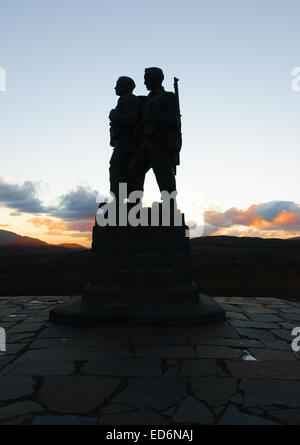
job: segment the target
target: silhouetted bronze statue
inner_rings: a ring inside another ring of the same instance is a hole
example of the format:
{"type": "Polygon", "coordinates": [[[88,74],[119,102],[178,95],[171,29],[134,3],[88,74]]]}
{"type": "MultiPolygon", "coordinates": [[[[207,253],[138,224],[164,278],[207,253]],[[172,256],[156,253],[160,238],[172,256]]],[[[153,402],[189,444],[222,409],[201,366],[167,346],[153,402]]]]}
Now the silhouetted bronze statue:
{"type": "Polygon", "coordinates": [[[134,137],[139,119],[140,111],[140,100],[132,93],[135,87],[135,83],[130,77],[122,76],[117,81],[115,88],[116,95],[120,96],[116,108],[112,110],[109,115],[110,123],[110,145],[115,148],[110,160],[110,190],[117,198],[119,193],[119,183],[128,183],[128,167],[129,161],[135,149],[135,144],[134,137]]]}
{"type": "Polygon", "coordinates": [[[192,276],[188,227],[186,226],[184,215],[176,206],[176,184],[175,177],[181,145],[180,115],[177,84],[175,78],[175,93],[165,91],[161,84],[165,76],[160,68],[147,68],[145,72],[145,85],[150,92],[147,97],[137,97],[132,94],[135,85],[132,79],[123,76],[117,80],[116,93],[120,98],[116,108],[110,112],[111,130],[111,145],[115,148],[110,163],[110,175],[111,191],[117,196],[115,201],[108,200],[99,203],[92,235],[92,266],[89,283],[84,287],[81,298],[57,306],[50,311],[50,320],[62,324],[79,325],[128,325],[195,326],[225,321],[225,312],[210,296],[199,294],[200,290],[192,280],[192,276]],[[145,176],[150,167],[154,171],[162,196],[162,203],[154,202],[151,207],[144,207],[141,202],[145,176]],[[125,194],[119,184],[128,182],[128,189],[125,194]],[[129,197],[129,203],[124,200],[129,197]]]}
{"type": "Polygon", "coordinates": [[[150,92],[148,96],[144,98],[142,108],[142,115],[139,127],[139,134],[137,148],[133,151],[129,166],[129,178],[131,190],[143,190],[146,172],[151,168],[153,169],[160,191],[176,192],[176,165],[179,165],[179,154],[181,147],[181,139],[180,116],[178,97],[172,92],[166,92],[162,85],[164,78],[163,71],[159,68],[154,67],[145,69],[144,83],[150,92]]]}

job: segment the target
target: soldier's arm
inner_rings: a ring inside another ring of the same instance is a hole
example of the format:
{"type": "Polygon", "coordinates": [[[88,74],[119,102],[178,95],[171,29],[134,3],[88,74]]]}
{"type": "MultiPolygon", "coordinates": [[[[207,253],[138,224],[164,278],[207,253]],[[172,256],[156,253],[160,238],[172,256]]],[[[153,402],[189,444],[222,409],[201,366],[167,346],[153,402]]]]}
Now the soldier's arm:
{"type": "Polygon", "coordinates": [[[120,113],[121,112],[114,112],[113,115],[113,121],[123,124],[129,125],[132,126],[136,125],[139,119],[139,101],[137,97],[133,95],[129,96],[123,104],[124,112],[120,113]]]}

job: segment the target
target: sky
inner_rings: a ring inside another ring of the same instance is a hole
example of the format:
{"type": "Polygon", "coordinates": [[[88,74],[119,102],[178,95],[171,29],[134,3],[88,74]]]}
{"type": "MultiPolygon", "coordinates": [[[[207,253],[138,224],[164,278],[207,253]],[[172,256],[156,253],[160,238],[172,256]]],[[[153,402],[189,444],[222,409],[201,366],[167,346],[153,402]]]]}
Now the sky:
{"type": "MultiPolygon", "coordinates": [[[[131,76],[136,82],[135,95],[147,95],[143,82],[144,68],[151,66],[161,67],[165,75],[165,90],[173,90],[173,76],[179,77],[183,140],[181,162],[177,176],[178,201],[188,220],[197,223],[196,234],[274,237],[286,238],[300,235],[300,199],[299,195],[300,135],[299,117],[300,92],[292,88],[292,70],[300,65],[299,45],[300,37],[299,21],[300,5],[299,0],[185,0],[151,0],[117,0],[110,2],[99,0],[0,0],[0,90],[3,83],[3,70],[6,74],[5,91],[0,91],[0,228],[39,238],[50,243],[73,242],[89,245],[97,194],[105,195],[109,193],[108,169],[110,156],[108,114],[117,104],[114,88],[117,78],[122,75],[131,76]]],[[[153,173],[149,172],[146,179],[145,204],[160,199],[153,173]]]]}

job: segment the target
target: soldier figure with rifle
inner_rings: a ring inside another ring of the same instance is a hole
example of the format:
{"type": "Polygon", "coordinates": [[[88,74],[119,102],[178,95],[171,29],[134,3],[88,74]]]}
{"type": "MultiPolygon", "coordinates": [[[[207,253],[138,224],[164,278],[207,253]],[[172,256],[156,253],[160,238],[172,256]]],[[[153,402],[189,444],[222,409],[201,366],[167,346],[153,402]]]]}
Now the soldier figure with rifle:
{"type": "Polygon", "coordinates": [[[180,116],[177,81],[179,80],[175,78],[175,93],[165,91],[162,85],[164,78],[163,72],[160,68],[152,67],[145,70],[144,82],[148,91],[150,91],[149,95],[144,98],[142,108],[142,117],[138,133],[138,142],[137,147],[131,158],[129,165],[129,176],[130,190],[143,190],[145,177],[148,170],[152,168],[154,172],[159,188],[161,192],[166,191],[170,194],[176,192],[176,166],[179,165],[179,154],[181,147],[181,133],[180,116]]]}

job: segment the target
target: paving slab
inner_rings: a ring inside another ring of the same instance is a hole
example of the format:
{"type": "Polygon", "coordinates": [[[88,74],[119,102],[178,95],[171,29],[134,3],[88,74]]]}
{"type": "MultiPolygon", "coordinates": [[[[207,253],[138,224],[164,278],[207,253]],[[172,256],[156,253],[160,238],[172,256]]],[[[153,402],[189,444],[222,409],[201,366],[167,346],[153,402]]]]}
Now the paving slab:
{"type": "Polygon", "coordinates": [[[197,360],[184,360],[181,365],[179,375],[184,376],[222,376],[229,375],[223,368],[217,365],[216,360],[195,359],[197,360]]]}
{"type": "Polygon", "coordinates": [[[278,323],[265,322],[261,321],[255,321],[247,320],[249,321],[237,320],[230,320],[230,324],[235,327],[238,328],[247,328],[262,329],[266,330],[275,329],[278,327],[278,323]]]}
{"type": "Polygon", "coordinates": [[[280,327],[290,331],[292,331],[292,330],[295,326],[295,324],[294,323],[286,322],[281,322],[277,324],[280,326],[280,327]]]}
{"type": "Polygon", "coordinates": [[[4,369],[5,369],[6,366],[17,358],[17,356],[15,355],[6,355],[2,354],[4,355],[0,355],[0,371],[4,369]]]}
{"type": "Polygon", "coordinates": [[[10,335],[8,332],[7,337],[7,343],[17,343],[21,342],[30,343],[34,338],[34,333],[15,334],[10,335]]]}
{"type": "Polygon", "coordinates": [[[162,375],[162,359],[153,359],[112,359],[92,360],[87,363],[81,368],[81,372],[92,375],[122,376],[123,377],[154,377],[162,375]]]}
{"type": "Polygon", "coordinates": [[[249,318],[254,321],[271,322],[278,322],[282,321],[282,319],[278,314],[262,313],[249,313],[249,318]]]}
{"type": "Polygon", "coordinates": [[[259,314],[257,313],[264,314],[276,314],[277,311],[276,310],[269,307],[264,306],[262,305],[252,304],[246,305],[243,305],[244,312],[245,311],[250,314],[252,313],[259,314]]]}
{"type": "Polygon", "coordinates": [[[112,346],[120,347],[129,343],[129,337],[97,337],[88,336],[81,338],[36,338],[30,345],[30,349],[48,349],[52,348],[57,349],[78,349],[76,350],[85,349],[104,348],[112,346]]]}
{"type": "Polygon", "coordinates": [[[229,399],[235,395],[237,391],[237,385],[238,379],[234,378],[207,377],[192,377],[191,380],[191,385],[192,391],[198,400],[205,402],[208,406],[216,407],[224,405],[229,401],[229,399]],[[212,387],[214,389],[212,392],[212,387]]]}
{"type": "Polygon", "coordinates": [[[108,404],[101,408],[101,413],[105,415],[108,414],[122,413],[134,410],[132,408],[126,405],[119,404],[113,403],[108,403],[108,404]]]}
{"type": "Polygon", "coordinates": [[[225,311],[228,312],[228,311],[232,313],[232,312],[239,313],[244,313],[243,307],[241,306],[236,305],[232,304],[220,303],[220,304],[225,311]]]}
{"type": "Polygon", "coordinates": [[[238,332],[244,337],[246,337],[250,339],[256,339],[262,341],[272,341],[276,340],[276,336],[271,333],[273,332],[269,332],[269,330],[250,328],[242,327],[244,328],[238,328],[238,332]]]}
{"type": "MultiPolygon", "coordinates": [[[[268,341],[264,340],[261,342],[267,350],[279,349],[280,350],[286,351],[290,350],[292,344],[283,340],[268,341]]],[[[256,347],[258,346],[253,346],[256,347]]]]}
{"type": "Polygon", "coordinates": [[[283,313],[296,314],[300,314],[300,309],[295,309],[294,307],[290,307],[286,308],[281,307],[279,310],[279,315],[281,311],[283,313]]]}
{"type": "Polygon", "coordinates": [[[206,327],[189,327],[188,326],[187,331],[189,335],[206,337],[210,337],[233,338],[239,338],[238,332],[235,328],[230,326],[226,323],[219,324],[206,327]]]}
{"type": "Polygon", "coordinates": [[[28,346],[28,344],[26,343],[7,343],[6,345],[6,349],[5,354],[8,355],[15,355],[22,351],[22,350],[28,346]]]}
{"type": "Polygon", "coordinates": [[[46,415],[42,416],[37,416],[32,420],[31,425],[67,425],[97,425],[98,421],[98,418],[88,417],[82,417],[71,415],[63,415],[59,416],[49,415],[46,415]]]}
{"type": "Polygon", "coordinates": [[[219,346],[223,346],[234,347],[243,349],[248,347],[265,348],[266,346],[260,342],[256,340],[251,340],[243,338],[235,339],[222,338],[214,337],[207,337],[191,336],[190,339],[191,343],[195,345],[204,345],[219,346]]]}
{"type": "Polygon", "coordinates": [[[149,335],[139,336],[135,335],[132,340],[132,343],[138,345],[184,345],[188,343],[188,337],[184,335],[178,336],[180,335],[174,336],[167,335],[161,336],[163,335],[157,336],[149,335]]]}
{"type": "Polygon", "coordinates": [[[300,425],[300,409],[281,409],[270,412],[270,416],[271,416],[287,425],[300,425]]]}
{"type": "Polygon", "coordinates": [[[35,413],[39,413],[43,412],[43,407],[37,403],[32,401],[25,401],[21,402],[13,403],[7,406],[0,407],[0,420],[2,424],[4,420],[9,420],[9,419],[21,416],[26,416],[21,418],[23,421],[25,417],[29,418],[35,413]]]}
{"type": "Polygon", "coordinates": [[[61,376],[70,375],[75,372],[75,368],[73,362],[29,362],[19,363],[19,359],[13,363],[9,365],[2,371],[0,375],[27,376],[61,376]]]}
{"type": "Polygon", "coordinates": [[[252,407],[273,405],[284,406],[291,408],[300,408],[300,381],[284,380],[272,380],[246,379],[242,379],[238,388],[244,393],[244,407],[252,407]]]}
{"type": "Polygon", "coordinates": [[[227,311],[225,312],[226,316],[227,317],[231,319],[229,320],[241,320],[246,321],[250,319],[247,316],[240,312],[235,312],[227,311]]]}
{"type": "Polygon", "coordinates": [[[283,340],[289,341],[291,342],[293,337],[292,336],[292,331],[288,331],[283,329],[274,329],[270,332],[276,337],[283,340]]]}
{"type": "Polygon", "coordinates": [[[211,346],[201,345],[196,347],[196,349],[197,357],[202,358],[217,358],[215,359],[222,358],[241,358],[243,354],[243,350],[240,350],[224,346],[211,346]]]}
{"type": "Polygon", "coordinates": [[[106,398],[112,395],[120,383],[120,379],[116,378],[83,376],[73,376],[69,377],[46,377],[38,393],[38,401],[44,405],[49,411],[69,414],[74,413],[86,414],[100,407],[104,402],[106,398]]]}
{"type": "Polygon", "coordinates": [[[291,351],[291,349],[286,349],[285,351],[281,350],[273,350],[263,349],[253,348],[249,348],[249,352],[257,358],[257,359],[265,361],[275,360],[276,361],[283,361],[296,360],[296,358],[291,351]]]}
{"type": "Polygon", "coordinates": [[[126,358],[132,356],[129,347],[113,345],[115,346],[107,345],[102,346],[102,347],[86,349],[69,348],[43,349],[35,350],[37,349],[30,350],[24,353],[19,360],[19,363],[24,362],[54,362],[77,361],[81,361],[106,358],[126,358]]]}
{"type": "Polygon", "coordinates": [[[34,383],[32,379],[28,377],[3,376],[2,376],[0,376],[0,401],[3,401],[16,399],[33,394],[34,391],[33,386],[34,383]]]}
{"type": "Polygon", "coordinates": [[[267,419],[261,416],[261,417],[244,412],[241,412],[238,408],[233,405],[229,405],[226,409],[218,425],[279,425],[280,423],[273,420],[267,419]]]}
{"type": "Polygon", "coordinates": [[[191,424],[212,425],[214,422],[214,413],[202,403],[193,396],[189,395],[180,403],[173,417],[172,418],[172,422],[176,424],[191,424]]]}
{"type": "Polygon", "coordinates": [[[170,345],[166,346],[162,345],[156,345],[152,346],[135,346],[135,357],[152,357],[173,358],[177,358],[181,359],[190,358],[196,358],[195,352],[193,346],[177,345],[179,346],[170,345]]]}
{"type": "Polygon", "coordinates": [[[86,328],[82,328],[78,327],[75,328],[70,326],[50,325],[52,326],[49,326],[44,329],[39,333],[38,338],[79,338],[83,337],[86,331],[86,328]]]}
{"type": "Polygon", "coordinates": [[[96,424],[119,425],[142,424],[246,424],[297,424],[300,407],[299,381],[300,369],[300,356],[291,350],[292,330],[298,323],[300,304],[279,299],[274,299],[219,297],[226,312],[227,321],[209,326],[125,326],[71,327],[56,325],[48,322],[49,308],[61,301],[69,301],[73,297],[17,297],[5,301],[6,317],[12,321],[0,323],[7,331],[7,352],[0,354],[0,412],[8,412],[10,417],[0,420],[1,424],[65,425],[96,424]]]}
{"type": "Polygon", "coordinates": [[[300,372],[300,361],[244,361],[236,362],[227,360],[226,365],[231,375],[235,377],[246,378],[267,379],[280,379],[299,380],[300,372]]]}
{"type": "Polygon", "coordinates": [[[24,322],[25,323],[31,324],[34,323],[40,323],[48,321],[48,316],[46,315],[42,316],[31,316],[27,318],[24,322]]]}
{"type": "Polygon", "coordinates": [[[294,313],[296,312],[290,313],[285,313],[281,312],[280,315],[283,319],[288,321],[291,320],[299,323],[300,326],[300,313],[294,313]]]}
{"type": "Polygon", "coordinates": [[[33,323],[29,324],[29,323],[22,322],[8,329],[10,334],[25,333],[35,333],[40,329],[43,327],[44,323],[33,323]]]}
{"type": "Polygon", "coordinates": [[[153,411],[149,410],[142,410],[138,411],[127,412],[120,414],[121,413],[112,414],[103,416],[100,420],[99,424],[102,425],[168,425],[169,423],[163,416],[153,411]]]}
{"type": "Polygon", "coordinates": [[[148,408],[163,410],[180,402],[186,394],[188,386],[188,382],[186,378],[182,377],[163,377],[165,378],[135,379],[129,379],[128,386],[116,396],[113,400],[114,403],[122,403],[131,406],[135,406],[141,409],[148,408]]]}

